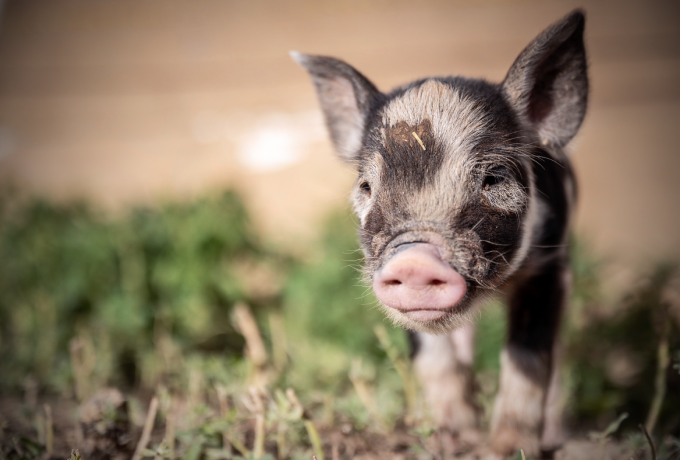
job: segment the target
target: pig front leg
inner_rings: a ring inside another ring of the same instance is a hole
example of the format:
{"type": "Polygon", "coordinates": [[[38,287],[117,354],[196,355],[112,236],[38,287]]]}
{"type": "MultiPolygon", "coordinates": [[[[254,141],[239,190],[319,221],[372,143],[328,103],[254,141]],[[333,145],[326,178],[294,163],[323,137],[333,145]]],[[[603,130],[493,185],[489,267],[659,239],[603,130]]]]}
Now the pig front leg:
{"type": "MultiPolygon", "coordinates": [[[[562,260],[542,269],[539,274],[527,278],[516,284],[509,297],[509,334],[508,341],[501,355],[501,374],[499,392],[495,404],[491,427],[492,450],[503,455],[512,455],[522,448],[528,456],[539,456],[541,447],[541,434],[544,427],[545,411],[553,364],[554,349],[561,315],[567,292],[568,276],[567,262],[562,260]]],[[[562,414],[549,414],[550,423],[559,423],[562,414]]]]}
{"type": "Polygon", "coordinates": [[[467,431],[471,432],[478,426],[479,410],[474,403],[474,382],[472,370],[474,329],[473,325],[468,325],[447,334],[435,335],[420,332],[410,333],[414,350],[414,367],[419,379],[427,405],[430,409],[434,422],[439,429],[457,440],[467,431]]]}

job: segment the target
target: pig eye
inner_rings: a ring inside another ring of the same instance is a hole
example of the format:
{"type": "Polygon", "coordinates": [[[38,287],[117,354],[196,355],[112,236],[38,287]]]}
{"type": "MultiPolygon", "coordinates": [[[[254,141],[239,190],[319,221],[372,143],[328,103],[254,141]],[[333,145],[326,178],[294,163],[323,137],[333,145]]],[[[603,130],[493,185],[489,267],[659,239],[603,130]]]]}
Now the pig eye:
{"type": "Polygon", "coordinates": [[[486,174],[483,183],[483,190],[487,190],[491,187],[500,183],[506,180],[507,172],[506,168],[499,167],[489,170],[486,174]]]}
{"type": "Polygon", "coordinates": [[[370,197],[371,192],[371,188],[369,183],[367,181],[363,181],[359,186],[360,190],[365,193],[367,193],[370,197]]]}

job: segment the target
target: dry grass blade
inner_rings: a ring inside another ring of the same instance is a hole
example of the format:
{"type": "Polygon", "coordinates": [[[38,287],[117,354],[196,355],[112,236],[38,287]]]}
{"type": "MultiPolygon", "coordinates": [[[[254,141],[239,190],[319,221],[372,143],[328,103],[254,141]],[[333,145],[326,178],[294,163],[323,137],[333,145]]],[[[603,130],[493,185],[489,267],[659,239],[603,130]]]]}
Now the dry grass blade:
{"type": "Polygon", "coordinates": [[[664,299],[658,309],[659,314],[657,331],[659,336],[659,341],[657,349],[657,365],[655,379],[655,388],[654,395],[645,424],[646,431],[653,432],[661,410],[666,391],[666,372],[670,362],[669,340],[670,326],[669,310],[673,306],[677,307],[678,299],[677,294],[667,287],[663,294],[664,299]]]}
{"type": "Polygon", "coordinates": [[[261,458],[264,453],[265,429],[265,406],[263,400],[263,395],[255,388],[251,388],[250,390],[256,409],[255,445],[254,446],[253,455],[256,460],[261,458]]]}
{"type": "Polygon", "coordinates": [[[314,450],[318,456],[319,460],[324,460],[321,440],[317,430],[312,420],[308,419],[304,421],[304,425],[308,434],[314,450]]]}
{"type": "Polygon", "coordinates": [[[243,401],[244,406],[255,416],[255,437],[252,455],[254,459],[260,459],[264,454],[265,428],[266,415],[265,400],[266,396],[260,388],[256,386],[251,386],[246,396],[244,396],[243,401]]]}
{"type": "Polygon", "coordinates": [[[323,460],[325,459],[323,452],[322,445],[318,431],[311,418],[302,406],[294,390],[290,388],[286,390],[286,395],[294,410],[303,420],[304,425],[315,453],[313,458],[323,460]]]}
{"type": "Polygon", "coordinates": [[[655,392],[645,425],[647,431],[653,432],[660,412],[665,395],[666,389],[666,371],[670,362],[668,334],[669,328],[667,322],[662,336],[660,339],[657,351],[657,366],[655,380],[655,392]]]}
{"type": "Polygon", "coordinates": [[[234,315],[239,332],[245,337],[249,359],[257,366],[263,366],[267,363],[268,357],[265,345],[260,334],[259,329],[250,309],[245,303],[239,303],[234,306],[234,315]]]}
{"type": "Polygon", "coordinates": [[[176,412],[177,408],[177,404],[176,399],[171,397],[166,417],[166,426],[164,438],[168,451],[168,456],[171,460],[175,458],[175,431],[177,415],[176,412]]]}
{"type": "Polygon", "coordinates": [[[234,323],[237,329],[243,336],[246,342],[246,355],[252,364],[253,368],[252,383],[257,386],[263,387],[268,383],[269,377],[267,372],[268,356],[267,351],[256,321],[249,307],[243,303],[237,303],[234,307],[233,313],[234,317],[234,323]]]}
{"type": "Polygon", "coordinates": [[[86,363],[84,357],[84,344],[80,338],[73,338],[69,343],[69,350],[70,354],[72,371],[74,380],[76,398],[81,402],[85,399],[87,391],[87,381],[88,375],[86,363]]]}
{"type": "Polygon", "coordinates": [[[140,460],[142,457],[142,453],[146,447],[150,439],[151,433],[153,429],[155,419],[159,403],[158,397],[154,396],[151,401],[147,414],[141,437],[139,441],[133,456],[131,460],[140,460]]]}
{"type": "Polygon", "coordinates": [[[193,368],[189,370],[188,393],[186,403],[188,407],[196,407],[203,402],[204,392],[204,379],[202,371],[199,369],[193,368]]]}
{"type": "Polygon", "coordinates": [[[285,427],[282,423],[278,425],[276,437],[277,449],[277,459],[282,460],[286,458],[287,447],[285,436],[285,427]]]}
{"type": "Polygon", "coordinates": [[[277,372],[281,372],[285,367],[288,361],[288,346],[283,315],[277,312],[269,315],[269,320],[272,345],[272,357],[275,368],[277,372]]]}
{"type": "Polygon", "coordinates": [[[378,426],[383,432],[388,433],[391,431],[380,415],[370,390],[365,380],[361,376],[361,369],[362,363],[361,358],[355,358],[352,363],[349,377],[361,402],[366,408],[369,414],[374,420],[378,426]]]}
{"type": "Polygon", "coordinates": [[[243,457],[247,458],[251,458],[251,453],[249,449],[237,438],[232,436],[228,433],[225,432],[225,436],[226,436],[229,442],[236,450],[240,452],[243,457]]]}
{"type": "Polygon", "coordinates": [[[265,430],[265,419],[264,415],[259,415],[256,417],[255,438],[255,443],[253,452],[253,456],[255,460],[259,459],[263,456],[264,452],[265,430]]]}
{"type": "Polygon", "coordinates": [[[53,420],[51,407],[47,404],[44,405],[45,415],[45,448],[47,454],[52,454],[53,452],[54,439],[53,420]]]}
{"type": "Polygon", "coordinates": [[[386,329],[383,325],[379,325],[374,328],[375,333],[378,338],[380,343],[396,370],[402,382],[407,406],[406,422],[409,424],[415,422],[417,409],[418,389],[408,360],[404,359],[391,341],[386,329]]]}
{"type": "MultiPolygon", "coordinates": [[[[220,408],[220,415],[226,420],[228,416],[229,410],[229,403],[227,397],[227,391],[225,387],[221,385],[216,385],[216,390],[220,408]]],[[[225,429],[222,433],[223,450],[229,454],[231,454],[231,443],[229,439],[228,433],[225,427],[225,429]]]]}
{"type": "Polygon", "coordinates": [[[82,366],[80,358],[80,354],[81,346],[80,341],[76,338],[72,338],[69,343],[69,349],[73,376],[75,389],[75,393],[76,397],[79,401],[83,401],[85,382],[83,377],[82,366]]]}
{"type": "Polygon", "coordinates": [[[654,443],[649,434],[646,428],[641,424],[638,425],[639,428],[643,433],[650,447],[650,448],[652,455],[652,460],[657,460],[656,450],[655,447],[654,443]]]}

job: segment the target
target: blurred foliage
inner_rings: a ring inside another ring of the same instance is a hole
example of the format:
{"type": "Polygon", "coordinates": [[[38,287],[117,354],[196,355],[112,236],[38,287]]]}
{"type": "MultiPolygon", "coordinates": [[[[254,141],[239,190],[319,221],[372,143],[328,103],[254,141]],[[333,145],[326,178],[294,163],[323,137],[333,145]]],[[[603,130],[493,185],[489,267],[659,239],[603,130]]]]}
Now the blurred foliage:
{"type": "Polygon", "coordinates": [[[292,345],[298,349],[292,356],[302,358],[294,367],[290,378],[296,379],[305,388],[337,388],[350,385],[347,376],[352,356],[361,356],[370,365],[384,361],[385,355],[373,330],[373,325],[385,323],[392,339],[403,352],[407,353],[408,346],[406,336],[402,331],[391,326],[376,306],[376,300],[371,289],[361,284],[358,272],[362,259],[356,236],[356,225],[347,211],[330,215],[321,238],[320,250],[312,261],[296,266],[292,271],[284,292],[284,298],[287,332],[296,339],[292,345]],[[307,359],[318,353],[322,354],[323,359],[307,359]]]}
{"type": "MultiPolygon", "coordinates": [[[[600,296],[593,295],[593,284],[597,285],[597,275],[588,269],[588,279],[583,279],[578,261],[575,265],[575,289],[572,303],[575,308],[570,314],[565,328],[566,342],[565,356],[567,376],[570,386],[569,412],[582,421],[610,420],[616,415],[628,412],[629,416],[622,424],[622,430],[633,430],[644,421],[650,409],[652,398],[659,391],[655,387],[655,378],[658,371],[660,341],[665,337],[670,355],[677,354],[680,349],[680,305],[677,301],[678,266],[674,263],[661,263],[651,268],[630,291],[624,294],[614,310],[603,314],[600,296]]],[[[670,365],[664,371],[665,393],[659,419],[659,432],[680,435],[680,373],[670,365]]],[[[576,260],[583,248],[576,244],[576,260]]]]}
{"type": "Polygon", "coordinates": [[[239,356],[244,342],[230,324],[228,310],[236,301],[243,300],[259,306],[263,301],[259,293],[248,289],[236,272],[244,266],[255,272],[261,265],[275,272],[285,272],[291,260],[263,247],[254,236],[241,201],[233,192],[191,203],[166,205],[158,209],[136,209],[116,220],[105,219],[82,205],[51,205],[39,200],[13,206],[5,202],[0,231],[0,277],[1,385],[4,390],[17,389],[29,375],[48,388],[63,391],[69,386],[69,340],[82,335],[98,349],[97,374],[101,383],[113,379],[113,384],[130,386],[138,383],[144,354],[153,348],[160,332],[166,331],[183,350],[221,351],[239,356]]]}
{"type": "MultiPolygon", "coordinates": [[[[11,395],[37,387],[40,391],[83,399],[105,385],[114,385],[133,393],[139,390],[183,394],[196,405],[195,429],[177,433],[190,446],[200,438],[205,446],[220,446],[220,427],[235,427],[249,418],[240,412],[216,420],[204,395],[223,387],[232,396],[244,391],[256,369],[243,353],[245,341],[232,319],[232,307],[239,301],[250,305],[272,358],[269,362],[272,388],[294,388],[315,419],[326,425],[348,423],[357,430],[369,426],[372,417],[394,421],[404,416],[404,384],[374,333],[374,326],[386,322],[370,289],[362,285],[356,269],[362,264],[354,222],[346,210],[331,215],[309,260],[299,260],[261,241],[249,222],[245,208],[236,193],[228,192],[194,201],[133,210],[112,219],[81,204],[53,204],[35,200],[19,202],[5,196],[0,199],[0,392],[11,395]],[[380,413],[372,415],[357,393],[357,386],[366,386],[380,413]]],[[[602,429],[624,412],[631,414],[622,425],[624,432],[644,421],[654,396],[660,338],[666,330],[671,363],[665,373],[666,394],[657,425],[659,433],[680,434],[680,378],[677,368],[680,352],[680,335],[668,291],[677,292],[678,267],[667,263],[639,276],[640,283],[610,300],[602,293],[601,264],[579,239],[572,246],[574,292],[563,325],[563,357],[567,396],[565,404],[575,426],[602,429]]],[[[500,352],[507,329],[502,305],[495,301],[481,313],[477,326],[475,367],[479,374],[481,404],[489,411],[497,386],[500,352]]],[[[409,354],[406,333],[385,324],[391,345],[401,357],[409,354]]],[[[299,416],[289,434],[305,440],[303,421],[299,416]]],[[[283,404],[277,395],[269,404],[283,404]]],[[[133,420],[135,399],[129,400],[133,420]]]]}

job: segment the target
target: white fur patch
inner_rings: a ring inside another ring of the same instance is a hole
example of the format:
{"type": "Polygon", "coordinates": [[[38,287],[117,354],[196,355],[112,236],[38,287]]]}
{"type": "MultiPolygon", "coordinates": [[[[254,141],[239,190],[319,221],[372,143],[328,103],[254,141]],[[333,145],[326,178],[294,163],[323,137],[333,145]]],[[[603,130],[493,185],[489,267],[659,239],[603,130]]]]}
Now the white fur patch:
{"type": "Polygon", "coordinates": [[[543,202],[538,200],[536,196],[532,169],[528,167],[529,180],[530,186],[528,192],[528,205],[523,224],[521,244],[510,263],[510,267],[505,274],[506,278],[515,272],[525,260],[530,249],[533,241],[536,241],[537,232],[541,231],[538,226],[542,226],[545,221],[544,216],[547,211],[543,202]]]}
{"type": "Polygon", "coordinates": [[[561,377],[559,364],[561,360],[556,346],[553,356],[553,367],[545,406],[543,431],[541,439],[541,447],[545,450],[554,450],[565,442],[567,438],[567,433],[564,425],[563,414],[564,408],[566,404],[566,399],[561,377]]]}
{"type": "Polygon", "coordinates": [[[469,136],[476,131],[482,130],[488,125],[481,110],[477,110],[476,105],[472,100],[465,98],[456,90],[447,85],[436,80],[431,79],[416,87],[409,89],[402,96],[391,101],[383,112],[383,121],[386,126],[393,126],[400,121],[405,121],[408,125],[415,126],[428,118],[432,125],[435,137],[440,140],[454,140],[454,143],[469,136]]]}
{"type": "Polygon", "coordinates": [[[503,452],[513,452],[522,447],[530,455],[536,455],[540,449],[540,439],[543,422],[543,410],[547,391],[549,370],[545,363],[541,362],[539,357],[535,356],[511,346],[507,346],[501,354],[501,375],[499,391],[495,403],[491,426],[492,439],[496,450],[503,452]],[[517,361],[523,362],[523,366],[535,374],[529,377],[517,365],[517,361]]]}
{"type": "Polygon", "coordinates": [[[475,329],[473,324],[469,324],[469,325],[459,328],[451,332],[451,340],[455,349],[457,361],[468,366],[472,366],[474,358],[474,335],[475,329]]]}
{"type": "Polygon", "coordinates": [[[457,358],[457,350],[449,335],[434,335],[423,333],[418,333],[420,348],[414,362],[414,366],[424,393],[426,401],[431,411],[435,424],[439,427],[444,427],[456,431],[476,426],[477,420],[477,413],[471,400],[469,374],[457,358]]]}

